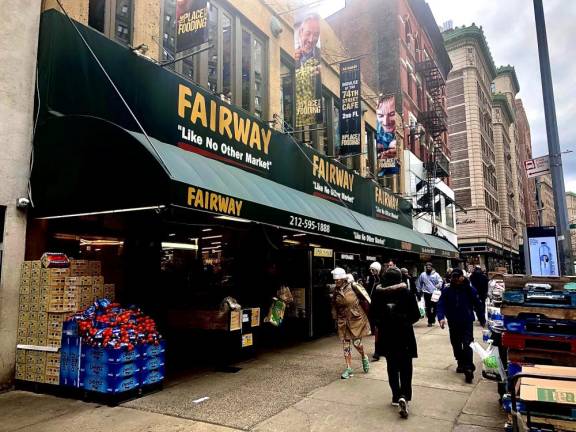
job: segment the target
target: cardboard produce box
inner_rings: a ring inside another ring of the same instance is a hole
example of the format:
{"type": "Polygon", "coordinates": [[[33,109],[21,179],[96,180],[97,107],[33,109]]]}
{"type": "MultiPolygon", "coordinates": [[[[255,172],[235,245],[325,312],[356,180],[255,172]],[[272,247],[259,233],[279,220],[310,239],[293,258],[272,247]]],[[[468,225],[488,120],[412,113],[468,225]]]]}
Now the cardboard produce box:
{"type": "MultiPolygon", "coordinates": [[[[576,406],[576,381],[566,381],[532,378],[521,378],[519,383],[520,385],[520,399],[529,402],[543,402],[569,404],[576,406]]],[[[532,366],[523,366],[522,372],[527,374],[531,373],[543,375],[576,377],[576,368],[558,366],[534,365],[532,366]]]]}

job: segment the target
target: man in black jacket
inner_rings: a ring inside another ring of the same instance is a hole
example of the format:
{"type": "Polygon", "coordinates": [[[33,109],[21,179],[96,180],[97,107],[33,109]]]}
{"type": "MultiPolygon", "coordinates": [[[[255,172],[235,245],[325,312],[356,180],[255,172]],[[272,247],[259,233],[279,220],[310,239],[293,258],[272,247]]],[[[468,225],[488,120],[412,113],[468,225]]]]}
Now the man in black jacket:
{"type": "Polygon", "coordinates": [[[377,352],[386,357],[389,382],[392,393],[392,405],[399,407],[399,414],[404,418],[408,418],[408,404],[412,396],[412,359],[417,357],[417,345],[412,325],[420,319],[420,314],[416,298],[402,281],[402,275],[398,268],[389,268],[385,273],[382,285],[376,288],[372,301],[370,312],[371,320],[377,327],[379,336],[376,344],[377,352]]]}
{"type": "MultiPolygon", "coordinates": [[[[482,270],[480,266],[476,266],[474,270],[470,276],[470,283],[476,290],[480,299],[481,304],[482,308],[480,312],[484,318],[485,316],[485,306],[488,293],[488,288],[489,280],[482,270]]],[[[482,321],[479,315],[477,320],[482,321]]]]}
{"type": "Polygon", "coordinates": [[[450,340],[452,345],[455,358],[458,364],[457,373],[464,373],[466,382],[471,383],[474,377],[473,373],[475,369],[473,361],[473,354],[470,344],[473,340],[473,333],[474,311],[475,309],[481,325],[485,326],[485,317],[479,312],[482,308],[475,288],[470,285],[469,281],[465,278],[461,269],[455,268],[451,275],[451,283],[444,288],[438,303],[437,312],[438,321],[442,329],[445,328],[447,318],[449,324],[450,340]]]}

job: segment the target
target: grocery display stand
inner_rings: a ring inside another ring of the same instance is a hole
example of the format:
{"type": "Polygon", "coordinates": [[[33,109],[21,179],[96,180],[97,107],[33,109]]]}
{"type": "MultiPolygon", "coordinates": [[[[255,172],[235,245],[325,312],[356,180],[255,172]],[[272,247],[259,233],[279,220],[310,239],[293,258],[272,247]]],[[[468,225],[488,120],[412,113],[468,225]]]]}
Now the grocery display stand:
{"type": "Polygon", "coordinates": [[[500,395],[504,391],[508,393],[504,398],[504,408],[508,408],[510,415],[506,431],[576,431],[576,404],[574,400],[576,387],[576,291],[569,289],[572,278],[550,278],[509,276],[504,278],[505,285],[500,316],[502,320],[501,345],[505,351],[507,371],[507,381],[505,387],[499,386],[500,395]]]}
{"type": "Polygon", "coordinates": [[[570,376],[530,373],[519,373],[510,378],[510,385],[514,389],[511,393],[511,405],[512,423],[510,432],[530,432],[563,430],[568,431],[576,431],[576,424],[574,420],[576,416],[576,402],[574,398],[576,391],[576,375],[570,376]],[[523,392],[522,380],[540,380],[539,384],[554,388],[553,382],[573,383],[572,392],[558,397],[550,397],[549,394],[552,390],[540,387],[530,392],[523,392]],[[518,385],[520,386],[520,395],[515,390],[518,385]],[[523,419],[523,415],[527,416],[525,421],[523,419]],[[522,409],[518,402],[522,402],[522,409]]]}

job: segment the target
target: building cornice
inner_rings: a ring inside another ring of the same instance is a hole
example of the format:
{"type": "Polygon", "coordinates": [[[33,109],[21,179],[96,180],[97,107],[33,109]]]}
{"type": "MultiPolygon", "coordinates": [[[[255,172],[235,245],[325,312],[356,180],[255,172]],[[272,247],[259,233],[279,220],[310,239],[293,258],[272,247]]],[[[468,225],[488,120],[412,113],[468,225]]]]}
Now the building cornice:
{"type": "Polygon", "coordinates": [[[510,75],[511,78],[514,86],[515,92],[516,93],[520,92],[520,87],[515,70],[514,66],[508,65],[506,66],[501,66],[497,68],[497,74],[498,76],[503,75],[510,75]]]}
{"type": "Polygon", "coordinates": [[[497,73],[496,67],[485,37],[482,28],[477,26],[473,23],[471,26],[455,27],[454,29],[448,30],[442,33],[447,51],[450,50],[452,45],[465,40],[471,40],[476,41],[486,61],[492,80],[496,77],[497,73]]]}

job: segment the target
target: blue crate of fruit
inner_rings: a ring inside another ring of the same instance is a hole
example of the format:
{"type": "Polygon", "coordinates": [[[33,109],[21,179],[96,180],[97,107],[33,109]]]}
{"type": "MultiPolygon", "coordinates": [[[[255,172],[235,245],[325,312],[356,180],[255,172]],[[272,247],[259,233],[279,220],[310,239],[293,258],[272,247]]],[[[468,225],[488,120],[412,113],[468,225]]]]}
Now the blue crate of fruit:
{"type": "Polygon", "coordinates": [[[116,394],[132,390],[138,388],[140,385],[140,381],[137,375],[129,377],[113,377],[81,374],[80,386],[85,390],[108,394],[116,394]]]}
{"type": "Polygon", "coordinates": [[[132,362],[138,359],[141,355],[137,349],[132,350],[130,351],[124,348],[119,349],[115,349],[111,347],[92,347],[88,345],[82,345],[82,362],[89,363],[125,363],[132,362]]]}
{"type": "Polygon", "coordinates": [[[140,368],[136,362],[119,363],[95,362],[87,362],[81,366],[81,372],[86,375],[91,375],[105,377],[105,376],[114,377],[129,377],[137,374],[140,370],[140,368]]]}
{"type": "Polygon", "coordinates": [[[153,370],[145,371],[140,372],[140,383],[142,386],[147,385],[155,384],[159,383],[163,381],[165,376],[165,370],[163,366],[161,368],[153,370]]]}
{"type": "Polygon", "coordinates": [[[160,355],[149,357],[141,357],[138,362],[140,370],[144,372],[145,371],[157,370],[158,369],[165,366],[165,357],[164,353],[158,354],[160,355]]]}
{"type": "Polygon", "coordinates": [[[161,340],[158,345],[149,344],[139,345],[138,348],[139,353],[144,357],[150,357],[157,356],[165,352],[166,345],[165,341],[161,340]]]}

